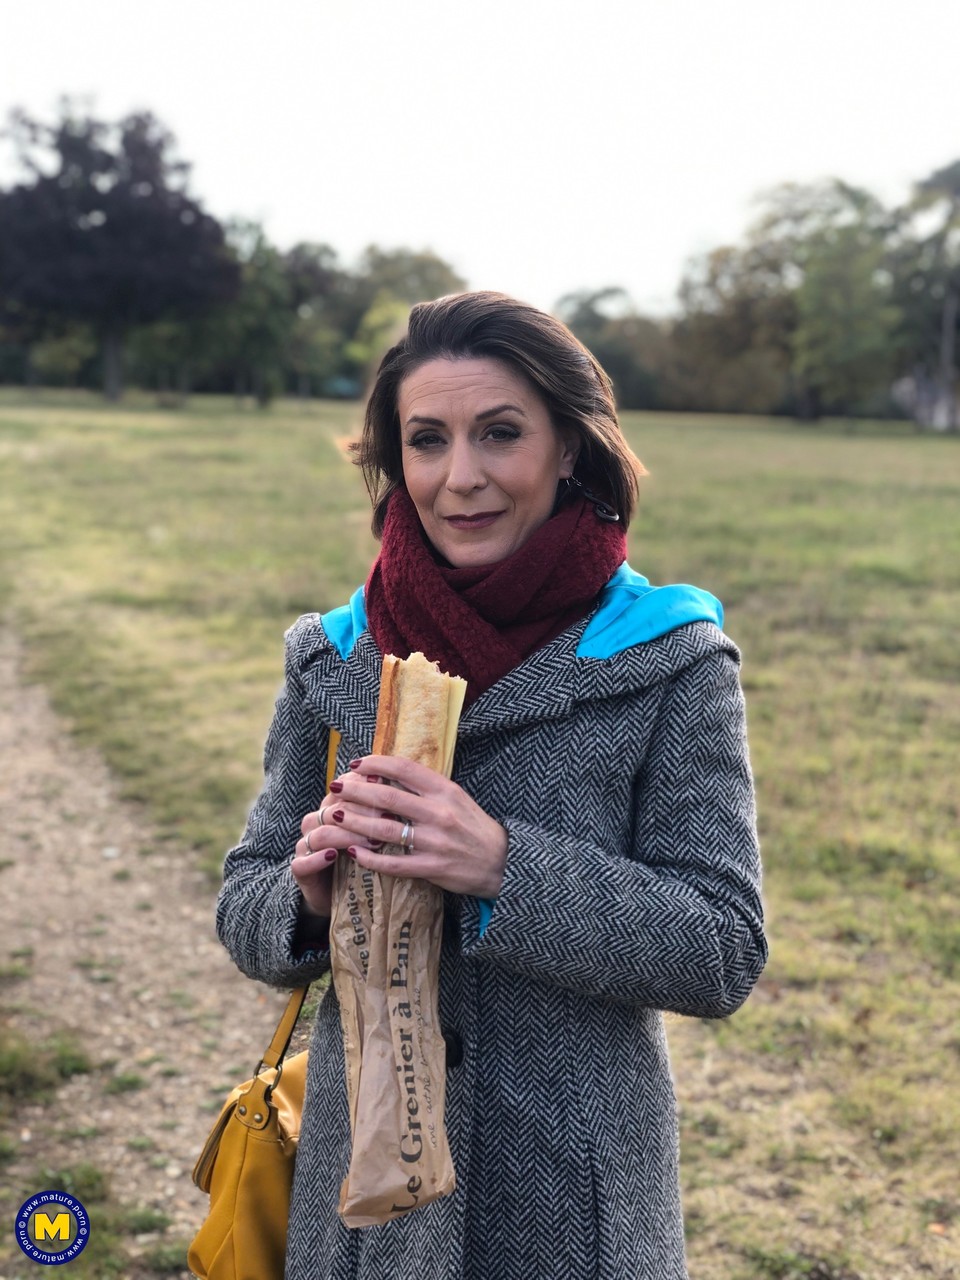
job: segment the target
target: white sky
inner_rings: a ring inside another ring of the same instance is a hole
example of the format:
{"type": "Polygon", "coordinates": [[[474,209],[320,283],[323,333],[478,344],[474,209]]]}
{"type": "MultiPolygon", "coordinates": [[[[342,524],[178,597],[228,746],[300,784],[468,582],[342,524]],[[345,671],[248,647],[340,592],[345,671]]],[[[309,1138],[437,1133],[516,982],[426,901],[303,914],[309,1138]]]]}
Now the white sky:
{"type": "Polygon", "coordinates": [[[49,119],[61,93],[94,95],[94,112],[111,120],[136,107],[148,107],[175,133],[181,156],[193,164],[192,192],[218,217],[260,218],[272,240],[285,249],[301,238],[329,242],[348,263],[368,244],[433,248],[476,287],[498,288],[549,308],[567,291],[623,284],[642,311],[669,311],[687,257],[741,237],[754,212],[753,196],[780,181],[840,176],[894,203],[906,197],[912,182],[960,157],[960,0],[480,0],[177,0],[147,6],[126,0],[0,0],[0,115],[16,104],[49,119]]]}

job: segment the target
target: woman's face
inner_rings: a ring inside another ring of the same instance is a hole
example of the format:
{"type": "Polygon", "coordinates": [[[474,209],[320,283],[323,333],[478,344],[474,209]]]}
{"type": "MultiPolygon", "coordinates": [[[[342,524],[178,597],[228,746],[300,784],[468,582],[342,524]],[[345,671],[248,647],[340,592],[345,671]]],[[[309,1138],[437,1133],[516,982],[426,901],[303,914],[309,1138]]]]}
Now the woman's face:
{"type": "Polygon", "coordinates": [[[506,364],[491,358],[437,358],[418,367],[400,383],[398,398],[404,482],[433,547],[455,568],[497,563],[516,551],[553,512],[558,481],[571,476],[579,447],[576,437],[563,438],[554,426],[544,402],[530,384],[506,364]]]}

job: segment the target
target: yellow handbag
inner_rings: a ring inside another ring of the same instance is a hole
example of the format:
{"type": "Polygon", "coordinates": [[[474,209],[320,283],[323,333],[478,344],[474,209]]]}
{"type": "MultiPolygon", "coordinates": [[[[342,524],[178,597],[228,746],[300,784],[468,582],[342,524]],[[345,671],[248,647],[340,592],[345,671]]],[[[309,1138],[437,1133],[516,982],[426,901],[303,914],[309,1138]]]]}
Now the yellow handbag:
{"type": "MultiPolygon", "coordinates": [[[[308,1053],[302,1052],[283,1060],[309,987],[293,990],[270,1044],[252,1078],[231,1091],[193,1169],[193,1182],[211,1197],[209,1213],[188,1250],[188,1264],[199,1280],[283,1280],[291,1189],[304,1095],[308,1053]]],[[[333,776],[339,734],[331,729],[327,762],[327,787],[333,776]]]]}
{"type": "Polygon", "coordinates": [[[263,1060],[264,1069],[231,1092],[192,1172],[195,1184],[210,1195],[210,1211],[188,1251],[188,1264],[199,1280],[283,1280],[287,1229],[294,1164],[305,1088],[307,1051],[282,1061],[308,988],[294,990],[263,1060]]]}

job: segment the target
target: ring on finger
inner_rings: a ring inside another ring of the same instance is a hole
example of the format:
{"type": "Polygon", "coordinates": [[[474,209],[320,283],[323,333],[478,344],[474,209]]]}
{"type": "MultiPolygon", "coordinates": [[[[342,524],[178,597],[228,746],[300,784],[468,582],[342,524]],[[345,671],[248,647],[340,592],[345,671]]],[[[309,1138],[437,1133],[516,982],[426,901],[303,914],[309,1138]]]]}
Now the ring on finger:
{"type": "Polygon", "coordinates": [[[313,852],[310,842],[310,836],[311,832],[308,832],[304,837],[304,841],[306,849],[307,854],[312,854],[313,852]]]}
{"type": "Polygon", "coordinates": [[[326,808],[331,806],[321,806],[319,810],[317,815],[318,819],[318,825],[321,826],[325,825],[325,820],[324,816],[326,808]]]}
{"type": "Polygon", "coordinates": [[[399,842],[401,847],[407,851],[412,852],[414,848],[414,840],[415,828],[412,822],[408,821],[404,823],[399,842]]]}

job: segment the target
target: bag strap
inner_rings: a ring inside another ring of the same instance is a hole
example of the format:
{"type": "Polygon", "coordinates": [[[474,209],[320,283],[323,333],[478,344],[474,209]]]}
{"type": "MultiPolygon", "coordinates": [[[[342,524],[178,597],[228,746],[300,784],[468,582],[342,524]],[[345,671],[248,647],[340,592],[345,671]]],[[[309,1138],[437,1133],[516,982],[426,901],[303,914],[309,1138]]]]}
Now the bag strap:
{"type": "Polygon", "coordinates": [[[296,989],[292,992],[270,1043],[262,1058],[255,1076],[264,1068],[275,1068],[280,1065],[286,1053],[309,988],[309,984],[296,989]]]}
{"type": "MultiPolygon", "coordinates": [[[[280,1066],[287,1051],[297,1021],[301,1012],[310,984],[293,990],[269,1045],[261,1060],[260,1067],[275,1068],[280,1066]]],[[[326,769],[326,785],[328,790],[336,770],[336,757],[341,737],[338,731],[332,728],[329,732],[326,769]]]]}

